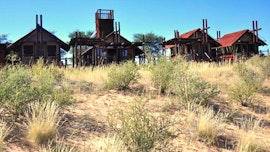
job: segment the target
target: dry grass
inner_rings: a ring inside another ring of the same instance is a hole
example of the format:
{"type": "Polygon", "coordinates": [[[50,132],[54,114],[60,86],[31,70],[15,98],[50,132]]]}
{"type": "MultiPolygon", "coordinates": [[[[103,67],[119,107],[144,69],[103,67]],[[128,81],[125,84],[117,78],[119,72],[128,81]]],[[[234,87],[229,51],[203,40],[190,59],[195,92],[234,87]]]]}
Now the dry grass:
{"type": "MultiPolygon", "coordinates": [[[[148,66],[140,66],[139,72],[141,77],[138,81],[139,83],[131,86],[131,90],[128,91],[106,90],[101,89],[95,92],[90,91],[86,93],[73,91],[73,95],[76,100],[75,105],[64,110],[64,113],[68,115],[65,118],[69,123],[58,128],[62,130],[60,133],[64,133],[65,139],[61,142],[54,141],[54,145],[49,146],[45,145],[48,151],[98,151],[102,152],[111,151],[127,151],[128,146],[123,144],[123,140],[114,135],[116,132],[109,129],[109,123],[107,118],[111,116],[111,110],[121,107],[127,112],[132,110],[128,105],[139,95],[150,100],[144,107],[151,116],[165,115],[169,117],[166,119],[174,122],[169,130],[173,137],[167,142],[172,145],[171,151],[209,151],[213,152],[220,151],[261,151],[266,150],[264,143],[270,141],[268,136],[270,132],[269,126],[270,118],[269,90],[270,86],[270,81],[264,82],[265,90],[256,93],[255,96],[260,97],[266,104],[260,106],[267,109],[268,113],[257,113],[250,107],[239,106],[239,104],[229,102],[228,91],[230,86],[241,79],[233,69],[234,65],[230,64],[200,63],[190,62],[188,64],[189,72],[202,77],[202,79],[212,84],[216,84],[222,93],[208,103],[214,105],[215,109],[202,107],[201,105],[184,102],[173,94],[168,95],[156,94],[157,90],[153,91],[153,86],[151,78],[152,74],[148,66]],[[246,121],[242,124],[243,128],[238,129],[238,124],[242,122],[241,118],[245,115],[253,116],[267,122],[267,126],[261,130],[260,127],[251,127],[257,125],[246,121]],[[231,112],[230,119],[225,120],[227,117],[218,110],[225,112],[231,112]],[[76,148],[72,147],[76,144],[76,148]]],[[[108,72],[110,67],[98,67],[93,70],[91,68],[61,69],[66,80],[65,82],[70,84],[74,82],[87,82],[85,85],[91,84],[104,85],[108,77],[108,72]]],[[[29,139],[33,141],[42,140],[37,138],[37,135],[42,136],[39,130],[46,131],[48,127],[39,127],[44,125],[42,121],[39,123],[33,123],[34,128],[31,135],[26,137],[33,137],[36,133],[36,139],[29,139]]],[[[55,124],[53,133],[57,133],[58,115],[55,124]]],[[[129,121],[136,115],[123,117],[129,121]]],[[[20,141],[15,144],[19,147],[24,144],[20,141]]],[[[152,148],[158,151],[170,151],[166,149],[160,149],[152,148]]],[[[28,122],[32,121],[32,115],[29,114],[28,122]]],[[[20,151],[29,151],[26,147],[20,151]]],[[[29,131],[31,122],[27,123],[29,131]]],[[[11,141],[8,146],[14,145],[11,141]]],[[[131,129],[126,129],[129,134],[131,129]]],[[[12,149],[6,151],[17,151],[12,149]]],[[[154,130],[155,133],[161,130],[154,130]]],[[[146,136],[147,133],[140,134],[146,136]]],[[[145,120],[141,123],[147,123],[145,120]]]]}
{"type": "Polygon", "coordinates": [[[4,141],[7,136],[8,136],[11,131],[12,128],[7,125],[7,123],[2,120],[0,122],[0,151],[2,151],[5,145],[5,142],[4,141]]]}
{"type": "Polygon", "coordinates": [[[65,77],[70,80],[73,81],[82,81],[89,82],[97,84],[104,84],[106,82],[108,75],[108,71],[110,67],[96,67],[93,69],[90,67],[85,68],[81,67],[82,68],[71,68],[63,69],[65,77]]]}
{"type": "Polygon", "coordinates": [[[210,108],[204,108],[200,110],[198,114],[197,131],[199,139],[209,144],[214,143],[219,133],[221,133],[224,128],[223,121],[224,123],[224,115],[223,115],[220,113],[215,114],[215,112],[210,108]]]}
{"type": "Polygon", "coordinates": [[[59,124],[59,109],[57,104],[53,102],[47,102],[43,103],[35,102],[31,104],[30,104],[29,108],[26,112],[26,117],[27,121],[26,126],[27,131],[26,132],[27,139],[37,144],[44,144],[55,137],[57,134],[57,128],[59,124]]]}
{"type": "Polygon", "coordinates": [[[40,150],[42,152],[81,152],[74,146],[68,145],[65,141],[65,140],[63,137],[61,140],[56,143],[56,144],[51,141],[47,144],[49,145],[44,146],[44,144],[40,150]]]}
{"type": "Polygon", "coordinates": [[[245,120],[242,123],[241,129],[244,129],[240,132],[240,136],[238,140],[237,149],[238,152],[261,152],[265,151],[264,146],[264,141],[258,137],[256,133],[259,132],[260,132],[261,128],[260,127],[261,121],[259,120],[255,120],[251,118],[245,120]]]}
{"type": "Polygon", "coordinates": [[[92,144],[96,146],[94,147],[97,147],[97,152],[126,152],[128,151],[127,148],[121,139],[120,139],[115,135],[105,135],[101,137],[92,141],[92,144]]]}
{"type": "Polygon", "coordinates": [[[224,123],[226,116],[223,114],[219,112],[215,113],[211,107],[201,107],[193,103],[191,103],[188,108],[189,112],[188,113],[187,120],[190,126],[191,127],[192,127],[195,132],[196,139],[202,141],[208,145],[211,144],[215,143],[217,136],[221,134],[224,130],[224,123]]]}
{"type": "Polygon", "coordinates": [[[208,82],[212,83],[213,84],[217,84],[219,87],[221,89],[225,91],[226,91],[227,87],[233,84],[238,81],[239,81],[239,79],[237,75],[232,69],[233,65],[231,64],[227,64],[205,63],[198,63],[194,62],[189,64],[189,70],[196,74],[198,74],[208,82]]]}

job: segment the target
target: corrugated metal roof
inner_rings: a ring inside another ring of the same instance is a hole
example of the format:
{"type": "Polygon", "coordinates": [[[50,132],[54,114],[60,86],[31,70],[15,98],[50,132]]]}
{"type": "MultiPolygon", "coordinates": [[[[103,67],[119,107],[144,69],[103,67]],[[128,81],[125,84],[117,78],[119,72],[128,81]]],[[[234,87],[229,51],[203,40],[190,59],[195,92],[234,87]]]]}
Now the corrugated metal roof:
{"type": "Polygon", "coordinates": [[[250,30],[245,29],[247,30],[243,30],[231,33],[225,35],[221,38],[217,41],[223,46],[221,47],[224,47],[231,46],[241,38],[245,33],[249,31],[250,30]]]}
{"type": "Polygon", "coordinates": [[[181,34],[180,33],[180,38],[189,38],[195,33],[199,30],[200,30],[200,28],[196,28],[198,29],[195,29],[191,31],[181,34]]]}

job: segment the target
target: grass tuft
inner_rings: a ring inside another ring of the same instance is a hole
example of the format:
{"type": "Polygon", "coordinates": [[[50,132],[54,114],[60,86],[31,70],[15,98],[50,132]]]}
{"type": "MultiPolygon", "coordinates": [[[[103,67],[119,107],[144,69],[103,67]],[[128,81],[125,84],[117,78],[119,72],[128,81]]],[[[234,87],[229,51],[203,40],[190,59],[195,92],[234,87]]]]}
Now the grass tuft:
{"type": "Polygon", "coordinates": [[[236,148],[238,152],[261,152],[265,151],[264,146],[262,140],[257,137],[256,134],[261,128],[260,126],[261,122],[260,120],[256,120],[251,118],[243,121],[241,125],[241,129],[245,130],[244,131],[240,133],[240,136],[238,140],[237,148],[236,148]]]}
{"type": "Polygon", "coordinates": [[[215,111],[210,107],[199,107],[194,104],[190,104],[189,109],[188,121],[190,125],[196,133],[196,138],[201,141],[207,144],[208,145],[215,143],[216,139],[220,133],[224,130],[224,127],[225,115],[219,112],[215,113],[215,111]]]}
{"type": "Polygon", "coordinates": [[[27,131],[27,138],[37,144],[45,144],[50,140],[54,138],[57,134],[57,127],[59,123],[59,110],[58,105],[53,102],[48,102],[44,103],[34,102],[36,103],[31,103],[27,111],[26,112],[26,117],[27,121],[26,125],[27,131]]]}
{"type": "Polygon", "coordinates": [[[0,151],[4,151],[3,150],[5,143],[4,141],[7,136],[8,136],[12,129],[12,127],[9,127],[7,124],[7,123],[2,120],[0,122],[0,151]]]}
{"type": "Polygon", "coordinates": [[[98,152],[127,152],[127,148],[124,143],[119,137],[115,135],[111,136],[109,135],[105,135],[107,136],[100,137],[102,138],[97,141],[94,141],[94,143],[98,148],[98,152]]]}

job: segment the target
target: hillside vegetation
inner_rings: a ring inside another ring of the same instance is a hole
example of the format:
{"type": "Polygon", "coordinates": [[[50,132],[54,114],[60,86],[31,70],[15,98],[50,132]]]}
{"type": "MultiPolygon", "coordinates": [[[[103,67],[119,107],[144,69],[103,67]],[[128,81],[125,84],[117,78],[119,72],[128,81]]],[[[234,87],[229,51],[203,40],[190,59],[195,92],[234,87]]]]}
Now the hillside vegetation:
{"type": "Polygon", "coordinates": [[[256,56],[244,62],[240,61],[232,63],[206,63],[186,62],[179,58],[171,61],[161,58],[154,64],[136,65],[132,62],[128,62],[118,65],[114,65],[91,68],[84,67],[80,68],[62,68],[51,65],[44,65],[42,58],[32,67],[21,65],[6,66],[0,69],[0,102],[1,106],[0,137],[0,151],[31,151],[54,152],[86,152],[90,151],[109,152],[129,151],[136,152],[161,151],[235,151],[239,152],[270,151],[270,133],[270,57],[261,58],[256,56]]]}

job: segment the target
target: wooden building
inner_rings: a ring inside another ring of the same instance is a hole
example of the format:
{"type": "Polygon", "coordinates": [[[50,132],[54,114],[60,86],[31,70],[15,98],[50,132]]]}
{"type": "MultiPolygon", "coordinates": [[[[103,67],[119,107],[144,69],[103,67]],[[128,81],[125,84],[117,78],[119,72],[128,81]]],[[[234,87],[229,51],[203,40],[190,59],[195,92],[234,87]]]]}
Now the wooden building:
{"type": "Polygon", "coordinates": [[[204,29],[197,28],[188,32],[179,35],[178,31],[175,31],[175,38],[169,40],[164,42],[163,45],[166,49],[170,49],[172,58],[173,57],[179,55],[183,56],[186,60],[191,61],[189,60],[196,61],[215,61],[217,56],[216,55],[216,50],[211,48],[220,46],[220,44],[210,36],[208,34],[204,29]]]}
{"type": "Polygon", "coordinates": [[[9,44],[0,44],[0,65],[5,63],[5,59],[7,52],[7,45],[9,44]]]}
{"type": "Polygon", "coordinates": [[[95,66],[93,65],[109,64],[114,62],[117,63],[128,60],[135,60],[135,56],[143,56],[143,51],[137,47],[142,45],[142,42],[130,42],[120,34],[120,23],[114,23],[114,10],[108,10],[100,9],[95,13],[96,25],[96,30],[94,35],[90,38],[85,37],[81,37],[80,34],[76,34],[76,37],[71,39],[70,44],[73,48],[73,60],[74,66],[91,65],[95,66]],[[88,49],[82,50],[82,46],[87,46],[88,49]]]}
{"type": "Polygon", "coordinates": [[[218,39],[218,42],[223,46],[221,46],[217,48],[217,52],[220,57],[221,60],[234,60],[235,57],[239,58],[243,58],[245,59],[250,57],[256,54],[259,54],[259,46],[268,45],[263,41],[256,35],[255,35],[254,31],[253,31],[246,29],[244,30],[243,30],[227,34],[222,37],[218,39]]]}
{"type": "Polygon", "coordinates": [[[67,51],[69,50],[70,46],[55,36],[55,35],[43,28],[42,23],[42,15],[40,15],[40,23],[38,23],[38,15],[36,15],[36,28],[18,40],[12,44],[8,46],[9,50],[14,52],[17,53],[20,58],[22,63],[31,63],[35,62],[38,58],[43,57],[45,61],[46,61],[53,62],[51,61],[59,62],[61,59],[60,49],[67,51]]]}

